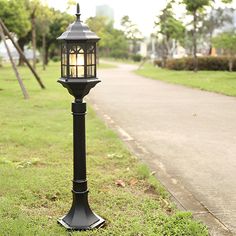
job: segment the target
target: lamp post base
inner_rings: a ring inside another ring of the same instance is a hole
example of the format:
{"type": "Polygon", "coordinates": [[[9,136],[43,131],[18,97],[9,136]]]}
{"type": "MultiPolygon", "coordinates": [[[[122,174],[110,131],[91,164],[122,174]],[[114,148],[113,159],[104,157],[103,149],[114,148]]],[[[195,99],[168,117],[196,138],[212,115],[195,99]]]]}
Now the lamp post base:
{"type": "Polygon", "coordinates": [[[89,230],[102,227],[105,223],[105,220],[103,219],[99,216],[92,212],[92,211],[89,206],[87,197],[88,195],[88,191],[82,192],[76,192],[72,189],[73,195],[73,201],[72,206],[68,214],[59,219],[58,222],[59,223],[64,227],[69,230],[89,230]]]}
{"type": "Polygon", "coordinates": [[[89,226],[72,226],[66,223],[63,219],[65,217],[63,217],[59,219],[58,218],[58,223],[62,225],[64,227],[69,230],[90,230],[96,228],[100,228],[104,226],[105,222],[105,220],[104,219],[100,217],[95,214],[93,214],[97,217],[98,221],[89,226]]]}

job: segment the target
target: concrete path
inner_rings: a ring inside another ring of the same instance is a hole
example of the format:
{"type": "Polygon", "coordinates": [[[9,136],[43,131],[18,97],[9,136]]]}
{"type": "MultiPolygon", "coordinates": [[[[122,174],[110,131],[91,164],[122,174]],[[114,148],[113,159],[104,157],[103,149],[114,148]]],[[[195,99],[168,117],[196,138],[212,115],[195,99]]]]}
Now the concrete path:
{"type": "Polygon", "coordinates": [[[194,215],[205,221],[209,226],[211,235],[236,235],[236,98],[216,94],[144,78],[131,73],[135,66],[125,65],[120,65],[115,69],[100,70],[99,78],[103,81],[90,92],[88,99],[94,106],[99,114],[103,115],[106,121],[116,128],[120,135],[130,148],[155,170],[158,178],[171,193],[180,207],[192,211],[194,215]]]}

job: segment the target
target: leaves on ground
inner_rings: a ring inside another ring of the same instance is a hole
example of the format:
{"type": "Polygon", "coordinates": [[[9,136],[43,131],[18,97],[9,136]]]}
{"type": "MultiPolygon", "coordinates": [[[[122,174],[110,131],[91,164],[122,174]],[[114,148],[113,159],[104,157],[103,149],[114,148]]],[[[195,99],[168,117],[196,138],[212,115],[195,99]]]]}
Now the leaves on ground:
{"type": "Polygon", "coordinates": [[[125,187],[126,185],[124,181],[119,179],[120,180],[116,180],[115,184],[119,187],[125,187]]]}

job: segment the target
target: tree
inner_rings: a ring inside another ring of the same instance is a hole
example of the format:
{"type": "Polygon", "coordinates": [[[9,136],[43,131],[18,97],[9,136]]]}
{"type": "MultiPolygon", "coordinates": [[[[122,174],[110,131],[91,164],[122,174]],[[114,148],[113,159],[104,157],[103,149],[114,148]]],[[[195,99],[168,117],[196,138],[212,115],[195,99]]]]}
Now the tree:
{"type": "Polygon", "coordinates": [[[108,21],[107,21],[106,17],[98,16],[94,17],[92,17],[88,18],[86,22],[91,30],[95,32],[101,39],[99,42],[99,53],[100,55],[108,57],[109,56],[121,58],[124,57],[128,57],[128,41],[127,41],[123,31],[119,30],[113,28],[113,23],[108,21]]]}
{"type": "Polygon", "coordinates": [[[162,44],[162,53],[163,67],[165,67],[166,61],[166,59],[172,55],[173,55],[173,52],[177,45],[179,43],[183,45],[185,32],[185,28],[180,20],[176,19],[174,15],[171,2],[169,2],[158,17],[158,19],[155,23],[155,25],[157,29],[157,38],[159,34],[161,36],[162,44]]]}
{"type": "Polygon", "coordinates": [[[110,31],[111,39],[109,42],[110,54],[111,57],[120,58],[128,58],[128,52],[127,54],[128,48],[128,42],[126,39],[123,31],[116,29],[113,28],[111,32],[110,31]]]}
{"type": "MultiPolygon", "coordinates": [[[[28,34],[30,30],[29,13],[27,10],[26,3],[25,5],[25,0],[13,0],[9,1],[5,0],[0,0],[0,17],[4,22],[7,27],[8,27],[9,31],[15,33],[18,39],[18,43],[22,50],[23,52],[26,39],[28,38],[28,34]]],[[[22,64],[23,60],[20,56],[19,63],[20,64],[22,64]]]]}
{"type": "Polygon", "coordinates": [[[4,23],[8,28],[10,32],[14,32],[18,37],[24,36],[29,32],[30,28],[30,24],[28,20],[29,16],[29,12],[28,14],[25,4],[25,0],[13,0],[9,1],[5,0],[0,0],[0,17],[4,22],[4,23]]]}
{"type": "Polygon", "coordinates": [[[193,16],[193,29],[192,34],[193,44],[193,48],[194,66],[194,71],[196,72],[198,69],[197,52],[197,29],[198,17],[198,13],[202,13],[204,9],[205,6],[209,6],[211,2],[211,0],[193,0],[195,1],[189,0],[183,0],[183,2],[186,6],[186,10],[193,16]]]}
{"type": "MultiPolygon", "coordinates": [[[[68,14],[63,12],[63,13],[59,11],[54,9],[50,9],[52,13],[52,18],[50,22],[49,28],[49,32],[50,33],[46,34],[46,39],[45,58],[45,64],[47,65],[50,57],[51,58],[52,58],[58,55],[59,55],[59,53],[57,37],[61,35],[72,21],[74,20],[74,16],[68,14]]],[[[38,45],[42,45],[42,37],[38,37],[38,45]]],[[[40,25],[37,26],[40,27],[40,25]]]]}
{"type": "Polygon", "coordinates": [[[135,24],[130,20],[129,16],[125,15],[121,20],[121,25],[123,28],[124,33],[126,37],[131,43],[132,47],[130,52],[134,54],[137,53],[137,43],[141,41],[142,41],[143,37],[141,33],[136,24],[135,24]]]}
{"type": "Polygon", "coordinates": [[[40,5],[38,11],[40,12],[37,16],[36,21],[36,25],[38,33],[38,36],[42,38],[41,42],[41,52],[42,56],[43,68],[45,70],[47,62],[46,59],[46,37],[49,33],[50,35],[50,25],[53,21],[53,13],[51,8],[50,8],[46,5],[40,5]]]}
{"type": "Polygon", "coordinates": [[[66,10],[68,11],[71,7],[75,7],[77,2],[75,1],[77,0],[67,0],[67,6],[66,10]]]}
{"type": "MultiPolygon", "coordinates": [[[[193,23],[192,21],[193,27],[192,36],[193,44],[193,48],[194,66],[194,71],[196,72],[198,68],[197,53],[197,29],[198,19],[199,15],[203,13],[205,9],[205,7],[209,6],[214,3],[214,0],[182,0],[186,7],[187,12],[193,16],[193,23]]],[[[230,0],[222,0],[222,2],[226,3],[230,3],[232,1],[230,0]]]]}
{"type": "Polygon", "coordinates": [[[26,5],[30,15],[31,31],[31,39],[33,55],[33,68],[36,69],[36,19],[38,14],[40,14],[39,9],[40,5],[41,5],[39,0],[26,0],[26,5]]]}
{"type": "Polygon", "coordinates": [[[224,9],[220,8],[218,8],[214,9],[213,6],[210,14],[206,14],[204,15],[202,23],[203,23],[201,29],[202,27],[201,33],[206,37],[204,37],[206,42],[207,41],[209,45],[209,54],[211,54],[212,46],[211,41],[212,43],[213,34],[218,30],[224,26],[226,24],[230,26],[231,24],[233,27],[233,9],[229,8],[224,9]]]}
{"type": "Polygon", "coordinates": [[[226,54],[228,58],[229,67],[229,71],[232,72],[233,66],[233,60],[236,54],[236,33],[234,32],[225,32],[218,35],[212,39],[212,42],[215,47],[219,49],[223,49],[225,55],[226,54]]]}

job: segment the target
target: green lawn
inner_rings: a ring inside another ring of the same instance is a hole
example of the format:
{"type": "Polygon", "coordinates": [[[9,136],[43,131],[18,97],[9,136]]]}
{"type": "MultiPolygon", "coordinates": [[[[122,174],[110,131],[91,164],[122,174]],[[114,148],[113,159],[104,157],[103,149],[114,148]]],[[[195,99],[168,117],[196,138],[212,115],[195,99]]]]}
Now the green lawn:
{"type": "Polygon", "coordinates": [[[231,96],[236,96],[236,72],[212,71],[200,71],[196,73],[189,71],[179,71],[169,70],[157,68],[150,64],[146,63],[141,69],[136,71],[137,74],[154,79],[160,80],[176,84],[179,84],[208,91],[215,92],[231,96]]]}
{"type": "Polygon", "coordinates": [[[57,219],[67,213],[71,205],[72,153],[72,117],[70,113],[70,103],[73,99],[64,88],[56,82],[59,70],[59,64],[51,64],[46,71],[38,70],[46,86],[47,90],[41,90],[31,74],[26,67],[19,69],[30,96],[30,100],[24,100],[19,87],[10,66],[0,68],[0,128],[1,132],[0,139],[0,236],[21,236],[44,235],[49,236],[68,235],[119,236],[130,235],[161,236],[165,235],[176,236],[203,236],[208,235],[206,227],[193,219],[190,213],[178,211],[171,202],[167,193],[150,173],[147,167],[139,162],[124,146],[115,133],[105,126],[102,121],[97,118],[93,110],[89,108],[87,118],[87,145],[88,175],[90,191],[89,199],[92,209],[98,214],[106,219],[107,223],[104,228],[92,231],[69,233],[63,228],[57,224],[57,219]],[[116,185],[116,180],[122,180],[125,184],[124,188],[116,185]]]}

